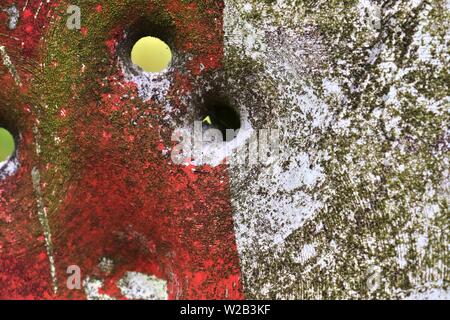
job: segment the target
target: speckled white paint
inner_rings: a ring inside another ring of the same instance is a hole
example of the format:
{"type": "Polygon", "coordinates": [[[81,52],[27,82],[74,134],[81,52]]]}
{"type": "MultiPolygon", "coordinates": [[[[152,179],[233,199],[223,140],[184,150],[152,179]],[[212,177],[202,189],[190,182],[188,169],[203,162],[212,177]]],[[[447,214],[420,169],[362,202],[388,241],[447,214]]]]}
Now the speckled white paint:
{"type": "Polygon", "coordinates": [[[154,276],[136,272],[128,272],[124,277],[117,282],[117,285],[123,295],[129,299],[142,300],[168,300],[167,282],[154,276]]]}

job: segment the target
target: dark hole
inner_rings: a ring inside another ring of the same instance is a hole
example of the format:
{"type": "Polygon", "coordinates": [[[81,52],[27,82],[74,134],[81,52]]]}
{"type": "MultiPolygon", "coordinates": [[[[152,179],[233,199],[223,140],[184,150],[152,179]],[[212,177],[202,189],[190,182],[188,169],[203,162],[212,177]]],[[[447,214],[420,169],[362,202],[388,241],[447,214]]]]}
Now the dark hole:
{"type": "Polygon", "coordinates": [[[126,37],[118,46],[118,54],[127,65],[132,65],[131,58],[131,52],[133,47],[137,41],[144,37],[151,36],[162,40],[172,48],[174,48],[175,28],[172,21],[167,16],[160,14],[154,14],[152,15],[139,17],[126,28],[126,37]]]}
{"type": "Polygon", "coordinates": [[[225,97],[221,96],[209,95],[205,100],[201,116],[203,121],[206,117],[210,117],[210,123],[203,122],[213,128],[219,129],[222,133],[224,141],[230,141],[234,139],[234,135],[227,137],[227,129],[238,130],[241,126],[241,122],[240,115],[236,108],[231,104],[229,99],[225,97]]]}

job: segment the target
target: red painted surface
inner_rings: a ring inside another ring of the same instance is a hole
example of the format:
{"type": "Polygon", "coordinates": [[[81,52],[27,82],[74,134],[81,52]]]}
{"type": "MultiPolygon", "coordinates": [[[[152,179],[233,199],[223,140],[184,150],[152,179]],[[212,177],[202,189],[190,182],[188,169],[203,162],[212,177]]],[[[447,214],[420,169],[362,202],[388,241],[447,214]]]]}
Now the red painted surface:
{"type": "MultiPolygon", "coordinates": [[[[71,157],[70,180],[65,181],[66,191],[57,204],[57,211],[49,216],[59,290],[53,295],[48,260],[42,230],[38,220],[36,199],[31,182],[31,169],[36,166],[41,170],[41,189],[47,193],[46,171],[52,167],[52,163],[41,163],[34,150],[33,126],[35,117],[26,103],[15,96],[13,79],[6,73],[1,76],[0,84],[8,89],[1,93],[2,113],[12,112],[13,107],[20,111],[14,111],[23,139],[20,146],[20,168],[17,174],[0,182],[0,298],[48,299],[52,298],[85,299],[84,291],[66,289],[66,268],[71,265],[80,265],[83,279],[88,276],[104,280],[103,292],[119,299],[123,298],[115,284],[128,271],[137,271],[167,280],[170,299],[243,299],[238,256],[235,239],[226,166],[201,168],[203,173],[195,173],[190,166],[177,166],[170,163],[170,157],[163,155],[162,148],[170,146],[170,131],[158,118],[161,107],[156,102],[138,103],[135,84],[124,82],[118,67],[107,82],[104,92],[96,92],[90,102],[83,106],[73,105],[61,106],[59,117],[71,119],[70,126],[57,133],[60,137],[69,139],[72,147],[71,157]],[[114,260],[114,271],[107,275],[97,266],[103,256],[114,260]],[[146,115],[135,127],[128,124],[138,115],[146,115]],[[112,123],[111,118],[119,112],[121,116],[112,123]]],[[[178,47],[185,52],[196,52],[187,67],[191,72],[187,74],[177,73],[170,90],[174,107],[179,107],[179,98],[175,94],[189,94],[193,88],[193,80],[204,72],[222,67],[223,55],[223,36],[221,19],[216,20],[211,17],[221,16],[222,5],[211,7],[211,16],[199,15],[197,6],[177,0],[167,1],[166,9],[175,21],[178,47]],[[205,71],[199,68],[200,63],[206,66],[205,71]]],[[[46,26],[56,16],[45,3],[40,18],[32,22],[29,10],[21,11],[21,20],[17,29],[10,31],[5,29],[5,15],[0,21],[0,32],[25,41],[19,52],[14,53],[14,38],[0,37],[12,57],[32,57],[38,61],[35,49],[44,44],[46,26]]],[[[114,60],[115,46],[121,35],[121,26],[117,26],[104,46],[114,60]]],[[[30,1],[29,8],[33,13],[40,1],[30,1]]],[[[99,4],[94,9],[100,17],[105,8],[99,4]]],[[[29,76],[16,59],[23,79],[29,76]]],[[[26,79],[22,92],[27,90],[26,79]]],[[[90,31],[85,27],[84,34],[90,31]]],[[[55,1],[50,4],[56,8],[55,1]]]]}
{"type": "MultiPolygon", "coordinates": [[[[21,20],[15,30],[9,30],[6,23],[9,17],[7,13],[0,11],[0,41],[13,61],[20,61],[16,67],[21,79],[22,87],[18,89],[10,72],[0,73],[0,120],[12,123],[20,131],[22,138],[19,155],[21,165],[15,175],[4,180],[0,180],[0,298],[7,299],[48,299],[53,298],[50,282],[49,264],[44,242],[36,211],[36,204],[31,177],[31,171],[37,162],[34,143],[33,126],[35,119],[31,111],[31,107],[21,95],[28,93],[28,86],[32,75],[29,70],[33,67],[41,37],[49,21],[49,6],[43,6],[38,16],[34,19],[34,13],[39,5],[38,1],[30,1],[26,10],[21,12],[21,20]]],[[[14,3],[20,8],[24,7],[25,1],[2,0],[2,7],[8,7],[14,3]]]]}

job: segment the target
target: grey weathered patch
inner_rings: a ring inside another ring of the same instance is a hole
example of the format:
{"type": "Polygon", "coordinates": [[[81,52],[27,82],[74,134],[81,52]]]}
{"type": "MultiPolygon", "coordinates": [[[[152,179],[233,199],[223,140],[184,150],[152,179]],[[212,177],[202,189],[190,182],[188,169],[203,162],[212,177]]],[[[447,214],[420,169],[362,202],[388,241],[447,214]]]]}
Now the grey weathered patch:
{"type": "Polygon", "coordinates": [[[8,24],[8,28],[11,30],[14,30],[17,26],[20,16],[19,10],[14,5],[4,10],[9,16],[8,24]]]}
{"type": "Polygon", "coordinates": [[[393,1],[324,1],[280,0],[275,2],[251,0],[247,1],[228,0],[225,9],[225,42],[226,64],[231,90],[248,111],[254,129],[269,128],[280,129],[283,133],[284,154],[276,165],[251,167],[231,166],[232,200],[235,211],[236,231],[246,294],[250,298],[404,298],[423,287],[442,289],[448,288],[449,182],[449,112],[450,98],[448,94],[449,36],[449,2],[444,0],[432,1],[409,0],[393,1]]]}
{"type": "Polygon", "coordinates": [[[6,50],[6,48],[0,44],[0,57],[1,55],[3,65],[6,66],[9,71],[15,82],[18,86],[21,86],[21,82],[20,77],[6,50]]]}
{"type": "Polygon", "coordinates": [[[117,285],[123,295],[129,299],[156,300],[168,300],[167,286],[167,282],[165,280],[159,279],[154,276],[152,276],[136,272],[128,272],[122,279],[118,281],[117,285]]]}

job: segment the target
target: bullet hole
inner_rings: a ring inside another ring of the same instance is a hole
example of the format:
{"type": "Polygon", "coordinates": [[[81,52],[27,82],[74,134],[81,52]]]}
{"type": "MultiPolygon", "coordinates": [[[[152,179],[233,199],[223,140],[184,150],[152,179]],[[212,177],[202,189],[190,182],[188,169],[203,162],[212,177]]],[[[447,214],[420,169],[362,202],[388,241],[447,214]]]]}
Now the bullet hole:
{"type": "Polygon", "coordinates": [[[13,135],[12,135],[10,131],[4,128],[0,128],[0,163],[4,162],[8,160],[14,155],[16,148],[15,140],[13,135]]]}
{"type": "Polygon", "coordinates": [[[146,72],[159,72],[163,71],[168,68],[172,59],[172,54],[171,50],[167,44],[163,41],[158,38],[154,37],[147,36],[140,39],[136,42],[132,49],[131,54],[131,59],[133,63],[138,66],[146,72]]]}
{"type": "Polygon", "coordinates": [[[224,141],[230,141],[234,139],[236,135],[227,135],[227,130],[230,129],[236,131],[241,128],[241,117],[236,107],[232,105],[227,97],[215,94],[209,94],[206,98],[200,114],[201,119],[203,122],[205,128],[214,128],[220,130],[223,136],[224,141]]]}
{"type": "Polygon", "coordinates": [[[23,129],[23,120],[19,118],[19,113],[13,112],[17,109],[16,105],[7,100],[2,98],[0,93],[0,100],[2,100],[0,104],[0,181],[14,175],[20,166],[19,158],[19,154],[22,138],[20,133],[23,129]]]}
{"type": "Polygon", "coordinates": [[[153,73],[158,73],[164,71],[174,64],[177,56],[175,52],[175,28],[172,22],[163,15],[154,14],[149,16],[143,16],[131,23],[125,30],[123,40],[119,43],[117,53],[126,71],[137,76],[144,72],[153,73]]]}

